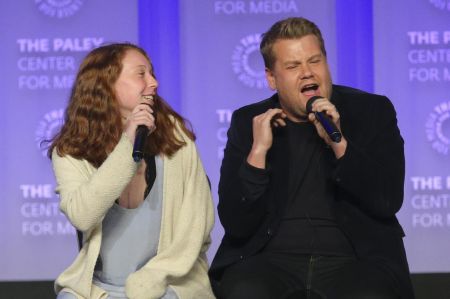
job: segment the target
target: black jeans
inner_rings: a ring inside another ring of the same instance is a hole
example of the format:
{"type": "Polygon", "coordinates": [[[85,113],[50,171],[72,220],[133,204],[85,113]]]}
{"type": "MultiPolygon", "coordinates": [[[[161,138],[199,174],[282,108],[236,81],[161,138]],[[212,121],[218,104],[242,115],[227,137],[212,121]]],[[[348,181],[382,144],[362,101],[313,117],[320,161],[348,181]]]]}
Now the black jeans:
{"type": "Polygon", "coordinates": [[[322,256],[312,255],[298,255],[264,252],[229,267],[224,273],[219,283],[213,287],[218,299],[329,299],[389,299],[399,298],[395,286],[394,279],[381,267],[373,263],[359,260],[354,257],[322,256]]]}

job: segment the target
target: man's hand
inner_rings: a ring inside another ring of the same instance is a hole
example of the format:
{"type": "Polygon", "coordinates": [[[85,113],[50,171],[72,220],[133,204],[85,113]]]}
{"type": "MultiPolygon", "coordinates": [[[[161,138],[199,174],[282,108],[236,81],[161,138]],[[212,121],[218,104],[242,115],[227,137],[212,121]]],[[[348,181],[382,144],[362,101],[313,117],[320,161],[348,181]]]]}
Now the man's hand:
{"type": "Polygon", "coordinates": [[[273,142],[273,138],[272,127],[286,126],[284,119],[287,115],[282,110],[278,108],[273,108],[275,109],[270,109],[263,113],[254,117],[252,125],[253,127],[253,145],[250,153],[247,158],[247,162],[251,165],[255,167],[263,169],[265,168],[266,158],[267,151],[271,148],[273,142]]]}
{"type": "MultiPolygon", "coordinates": [[[[344,135],[339,143],[333,142],[319,121],[318,121],[313,113],[310,113],[308,116],[309,120],[315,125],[318,135],[324,140],[326,144],[330,146],[333,150],[337,159],[341,158],[344,154],[347,146],[347,142],[344,135]]],[[[312,105],[312,111],[325,113],[333,122],[341,133],[342,133],[340,126],[340,116],[336,108],[327,98],[321,98],[314,101],[312,105]]]]}

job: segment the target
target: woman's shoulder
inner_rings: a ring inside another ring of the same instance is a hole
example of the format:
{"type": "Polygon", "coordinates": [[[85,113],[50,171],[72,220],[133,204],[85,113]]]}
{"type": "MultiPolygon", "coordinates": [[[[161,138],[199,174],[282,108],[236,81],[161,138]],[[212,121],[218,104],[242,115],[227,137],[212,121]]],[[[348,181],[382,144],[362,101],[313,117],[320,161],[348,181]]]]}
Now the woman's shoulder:
{"type": "Polygon", "coordinates": [[[68,172],[74,169],[76,169],[81,172],[86,173],[90,173],[95,170],[94,166],[86,160],[77,158],[69,154],[65,154],[61,155],[59,154],[56,148],[52,152],[52,159],[53,169],[62,171],[66,170],[68,172]]]}
{"type": "Polygon", "coordinates": [[[183,128],[183,127],[187,129],[186,124],[185,122],[179,120],[173,116],[169,116],[169,117],[171,121],[174,125],[174,130],[175,136],[179,138],[183,141],[187,143],[194,143],[194,142],[185,132],[183,128]]]}

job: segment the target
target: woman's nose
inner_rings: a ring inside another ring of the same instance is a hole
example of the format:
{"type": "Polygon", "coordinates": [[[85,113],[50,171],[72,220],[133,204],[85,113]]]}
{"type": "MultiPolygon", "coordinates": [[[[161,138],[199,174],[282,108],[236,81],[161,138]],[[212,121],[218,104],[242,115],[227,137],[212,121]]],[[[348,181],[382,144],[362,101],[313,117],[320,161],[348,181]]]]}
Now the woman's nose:
{"type": "Polygon", "coordinates": [[[147,81],[147,85],[148,87],[157,88],[158,86],[158,81],[151,75],[149,75],[147,81]]]}

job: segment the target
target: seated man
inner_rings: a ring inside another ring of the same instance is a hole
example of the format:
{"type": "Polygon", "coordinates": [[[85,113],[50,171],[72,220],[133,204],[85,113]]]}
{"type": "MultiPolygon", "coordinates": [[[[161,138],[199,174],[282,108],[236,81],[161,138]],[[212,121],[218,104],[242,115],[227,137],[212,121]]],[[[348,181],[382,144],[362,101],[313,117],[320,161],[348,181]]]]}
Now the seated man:
{"type": "Polygon", "coordinates": [[[218,212],[226,233],[211,266],[210,275],[215,295],[221,299],[337,298],[341,299],[384,298],[414,298],[402,239],[404,233],[395,216],[403,203],[404,165],[403,140],[398,129],[395,110],[388,98],[347,87],[332,84],[324,43],[320,30],[315,24],[303,18],[288,18],[274,24],[263,36],[260,48],[265,64],[268,84],[276,93],[268,99],[239,109],[233,113],[221,169],[218,212]],[[334,138],[330,128],[339,134],[339,138],[334,138]]]}

